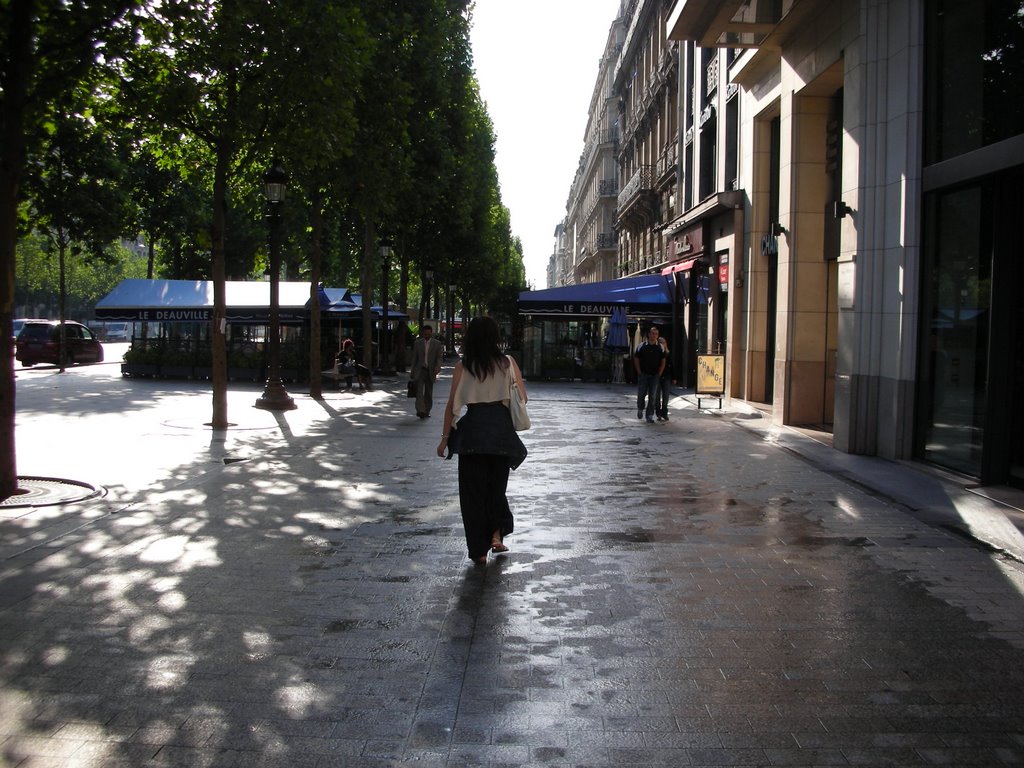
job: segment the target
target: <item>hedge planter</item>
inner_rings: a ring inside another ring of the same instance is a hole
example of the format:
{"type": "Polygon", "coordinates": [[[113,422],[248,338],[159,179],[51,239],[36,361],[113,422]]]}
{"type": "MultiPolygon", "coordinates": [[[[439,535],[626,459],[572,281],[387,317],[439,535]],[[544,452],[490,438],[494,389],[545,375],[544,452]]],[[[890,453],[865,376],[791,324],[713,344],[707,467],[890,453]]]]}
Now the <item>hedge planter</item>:
{"type": "Polygon", "coordinates": [[[573,368],[546,368],[544,371],[544,378],[551,379],[564,379],[573,380],[575,372],[573,368]]]}
{"type": "Polygon", "coordinates": [[[192,365],[164,365],[161,369],[161,375],[166,378],[187,379],[192,377],[194,369],[192,365]]]}
{"type": "Polygon", "coordinates": [[[121,372],[123,376],[142,377],[155,377],[159,375],[160,371],[159,365],[143,363],[128,363],[126,362],[121,364],[121,372]]]}
{"type": "Polygon", "coordinates": [[[229,372],[230,378],[236,381],[257,382],[263,380],[261,368],[232,368],[229,372]]]}

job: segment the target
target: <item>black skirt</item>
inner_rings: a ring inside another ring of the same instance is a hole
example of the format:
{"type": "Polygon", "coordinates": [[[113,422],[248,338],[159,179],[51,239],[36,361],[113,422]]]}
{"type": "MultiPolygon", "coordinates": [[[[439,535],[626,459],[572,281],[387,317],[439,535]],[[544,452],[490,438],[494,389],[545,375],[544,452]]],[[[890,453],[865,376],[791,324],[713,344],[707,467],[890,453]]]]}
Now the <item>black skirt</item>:
{"type": "Polygon", "coordinates": [[[448,442],[448,459],[454,454],[477,454],[502,456],[507,458],[511,469],[515,470],[525,459],[528,453],[526,448],[513,426],[509,410],[502,402],[469,404],[465,415],[453,426],[448,442]]]}

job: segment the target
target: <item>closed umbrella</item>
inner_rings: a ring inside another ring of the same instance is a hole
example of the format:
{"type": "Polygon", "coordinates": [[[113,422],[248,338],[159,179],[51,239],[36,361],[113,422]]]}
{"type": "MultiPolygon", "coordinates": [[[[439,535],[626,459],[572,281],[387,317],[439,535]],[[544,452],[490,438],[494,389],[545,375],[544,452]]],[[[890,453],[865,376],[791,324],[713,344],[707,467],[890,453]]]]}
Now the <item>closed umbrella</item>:
{"type": "Polygon", "coordinates": [[[626,310],[624,306],[619,306],[614,309],[610,318],[608,334],[605,343],[605,348],[609,351],[612,365],[612,383],[621,383],[625,380],[622,362],[622,356],[629,351],[629,342],[626,310]]]}
{"type": "Polygon", "coordinates": [[[605,342],[605,348],[613,353],[621,353],[629,351],[629,346],[626,311],[624,307],[616,307],[613,311],[610,319],[608,335],[605,342]]]}

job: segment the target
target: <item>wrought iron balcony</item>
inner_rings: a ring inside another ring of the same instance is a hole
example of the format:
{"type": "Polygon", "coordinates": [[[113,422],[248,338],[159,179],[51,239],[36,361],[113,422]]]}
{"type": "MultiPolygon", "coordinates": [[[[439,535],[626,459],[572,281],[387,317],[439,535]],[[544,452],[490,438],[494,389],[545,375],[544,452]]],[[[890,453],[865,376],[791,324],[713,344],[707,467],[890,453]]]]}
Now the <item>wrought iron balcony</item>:
{"type": "Polygon", "coordinates": [[[618,195],[618,204],[620,208],[624,208],[629,201],[643,191],[653,191],[653,170],[652,166],[646,165],[641,165],[635,172],[629,181],[618,195]]]}
{"type": "Polygon", "coordinates": [[[719,83],[719,61],[717,56],[713,56],[709,62],[706,69],[706,96],[711,97],[717,90],[719,83]]]}
{"type": "Polygon", "coordinates": [[[668,175],[676,170],[678,150],[676,141],[670,141],[663,149],[658,159],[657,170],[659,179],[663,179],[668,175]]]}

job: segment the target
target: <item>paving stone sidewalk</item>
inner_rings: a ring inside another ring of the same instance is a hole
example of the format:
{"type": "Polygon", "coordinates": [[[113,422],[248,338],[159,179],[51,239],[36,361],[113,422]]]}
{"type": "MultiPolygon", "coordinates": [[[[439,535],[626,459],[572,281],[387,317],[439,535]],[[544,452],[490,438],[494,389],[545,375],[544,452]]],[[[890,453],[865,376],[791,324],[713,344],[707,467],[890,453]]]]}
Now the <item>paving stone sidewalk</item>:
{"type": "MultiPolygon", "coordinates": [[[[739,414],[706,414],[677,398],[668,424],[638,422],[631,390],[609,385],[531,384],[530,456],[509,484],[517,531],[507,539],[512,551],[477,569],[467,560],[458,507],[455,463],[434,457],[447,378],[438,385],[435,418],[417,420],[397,379],[369,398],[329,392],[321,405],[305,397],[272,435],[252,432],[228,447],[210,444],[219,460],[182,462],[148,487],[77,505],[44,537],[46,511],[0,523],[0,765],[13,766],[544,766],[991,766],[1024,764],[1024,573],[1019,561],[910,515],[907,509],[739,424],[739,414]]],[[[159,442],[166,418],[141,411],[134,418],[159,442]]]]}

